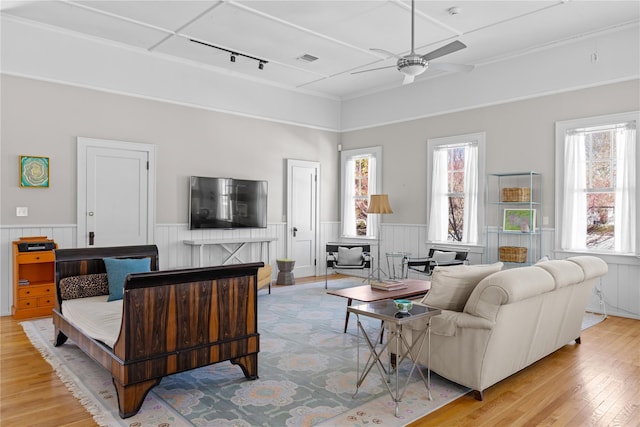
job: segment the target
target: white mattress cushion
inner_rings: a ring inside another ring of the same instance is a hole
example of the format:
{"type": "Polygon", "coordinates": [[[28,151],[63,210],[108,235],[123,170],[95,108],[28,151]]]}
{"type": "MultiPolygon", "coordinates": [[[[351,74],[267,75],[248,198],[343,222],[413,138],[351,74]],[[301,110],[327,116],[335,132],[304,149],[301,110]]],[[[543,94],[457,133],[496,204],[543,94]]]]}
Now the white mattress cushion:
{"type": "Polygon", "coordinates": [[[62,313],[65,318],[85,334],[92,338],[103,342],[111,348],[118,337],[121,325],[123,301],[119,300],[107,302],[108,294],[99,296],[66,300],[62,302],[62,313]]]}

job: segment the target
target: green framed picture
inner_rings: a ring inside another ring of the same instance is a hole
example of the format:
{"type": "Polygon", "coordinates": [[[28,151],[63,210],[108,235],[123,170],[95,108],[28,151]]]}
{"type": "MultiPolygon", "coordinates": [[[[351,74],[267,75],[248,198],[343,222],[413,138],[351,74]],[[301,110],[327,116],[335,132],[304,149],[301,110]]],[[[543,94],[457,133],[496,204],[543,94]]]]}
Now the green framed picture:
{"type": "Polygon", "coordinates": [[[49,188],[49,157],[27,156],[20,156],[20,187],[29,188],[49,188]]]}
{"type": "Polygon", "coordinates": [[[535,230],[536,218],[536,209],[504,209],[503,231],[533,232],[535,230]]]}

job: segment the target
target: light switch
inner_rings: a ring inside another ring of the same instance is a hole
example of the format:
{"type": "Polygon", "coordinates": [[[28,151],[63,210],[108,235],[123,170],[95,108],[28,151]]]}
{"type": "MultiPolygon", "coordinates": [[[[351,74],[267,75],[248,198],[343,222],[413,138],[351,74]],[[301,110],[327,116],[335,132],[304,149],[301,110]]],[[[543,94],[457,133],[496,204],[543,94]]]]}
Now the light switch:
{"type": "Polygon", "coordinates": [[[21,217],[21,216],[24,217],[28,216],[28,207],[16,207],[16,216],[21,217]]]}
{"type": "Polygon", "coordinates": [[[547,216],[543,216],[543,225],[549,225],[549,217],[547,216]]]}

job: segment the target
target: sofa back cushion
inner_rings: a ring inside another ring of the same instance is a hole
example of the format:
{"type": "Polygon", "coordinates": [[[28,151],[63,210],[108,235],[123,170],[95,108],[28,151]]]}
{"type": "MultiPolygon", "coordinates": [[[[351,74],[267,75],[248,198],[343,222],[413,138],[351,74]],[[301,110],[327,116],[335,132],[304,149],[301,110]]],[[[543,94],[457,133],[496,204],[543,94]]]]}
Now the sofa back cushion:
{"type": "Polygon", "coordinates": [[[491,321],[495,321],[499,310],[501,306],[522,300],[554,290],[555,282],[553,276],[543,269],[536,266],[529,266],[510,269],[502,271],[487,277],[478,284],[470,295],[463,312],[476,316],[482,317],[491,321]]]}
{"type": "Polygon", "coordinates": [[[445,310],[462,311],[469,297],[473,290],[480,281],[486,277],[501,270],[503,266],[502,262],[491,264],[467,265],[461,265],[445,267],[438,267],[434,268],[431,278],[431,286],[429,291],[421,302],[427,305],[445,310]]]}
{"type": "Polygon", "coordinates": [[[585,278],[583,269],[575,263],[564,260],[552,260],[536,264],[536,267],[543,269],[553,276],[557,288],[561,288],[583,282],[585,278]]]}
{"type": "Polygon", "coordinates": [[[571,257],[566,260],[572,262],[578,265],[584,271],[585,280],[587,280],[598,277],[603,276],[608,272],[608,267],[607,263],[598,257],[584,255],[582,256],[571,257]]]}

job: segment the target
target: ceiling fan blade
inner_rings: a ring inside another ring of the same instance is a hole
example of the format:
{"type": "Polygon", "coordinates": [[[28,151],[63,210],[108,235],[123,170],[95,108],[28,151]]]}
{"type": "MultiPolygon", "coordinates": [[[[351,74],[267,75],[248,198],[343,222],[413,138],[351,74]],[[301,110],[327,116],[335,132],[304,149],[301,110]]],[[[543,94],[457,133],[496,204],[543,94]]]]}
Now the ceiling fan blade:
{"type": "Polygon", "coordinates": [[[462,49],[466,48],[465,44],[461,42],[456,40],[456,41],[450,43],[426,54],[421,56],[424,60],[429,61],[455,52],[462,49]]]}
{"type": "Polygon", "coordinates": [[[443,63],[437,62],[439,63],[429,63],[429,69],[441,71],[458,72],[468,72],[474,69],[474,65],[468,65],[448,63],[443,63]]]}
{"type": "Polygon", "coordinates": [[[405,76],[402,85],[404,85],[409,84],[414,82],[414,76],[405,74],[405,76]]]}
{"type": "Polygon", "coordinates": [[[379,70],[384,69],[392,68],[396,68],[396,65],[392,65],[390,66],[380,67],[371,69],[356,71],[350,73],[353,74],[357,74],[366,72],[379,70]]]}
{"type": "Polygon", "coordinates": [[[402,57],[389,51],[382,49],[374,48],[370,48],[370,50],[385,54],[385,55],[399,59],[403,58],[402,57]]]}

